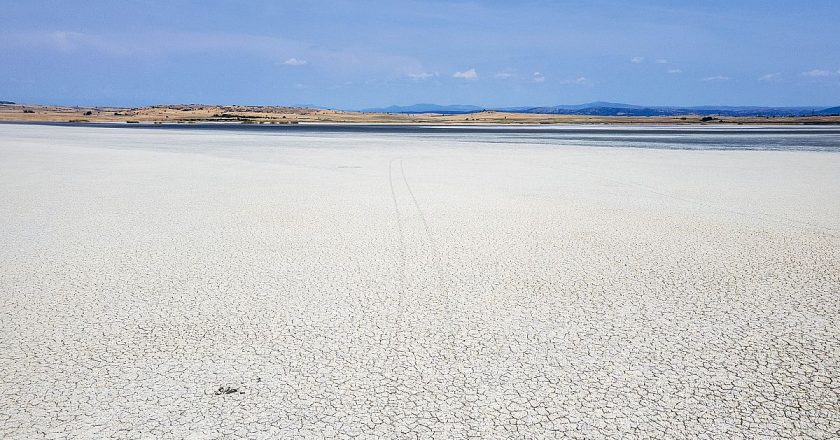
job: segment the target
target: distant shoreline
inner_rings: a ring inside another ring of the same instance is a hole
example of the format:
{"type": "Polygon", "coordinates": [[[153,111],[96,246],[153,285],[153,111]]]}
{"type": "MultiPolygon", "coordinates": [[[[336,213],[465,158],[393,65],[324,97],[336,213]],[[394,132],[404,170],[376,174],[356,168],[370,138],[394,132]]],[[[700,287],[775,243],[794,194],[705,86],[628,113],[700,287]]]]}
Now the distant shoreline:
{"type": "MultiPolygon", "coordinates": [[[[537,143],[564,144],[571,140],[584,141],[590,145],[608,143],[618,138],[624,138],[642,148],[679,148],[681,138],[697,135],[743,139],[771,136],[792,136],[807,144],[812,143],[815,137],[825,137],[840,138],[840,124],[801,125],[787,124],[747,124],[743,125],[721,124],[555,124],[551,125],[535,124],[458,124],[309,122],[298,124],[275,125],[271,124],[241,124],[221,122],[173,123],[148,123],[127,124],[116,122],[80,122],[74,123],[55,121],[0,121],[0,126],[41,126],[47,128],[75,127],[80,129],[87,128],[106,130],[171,131],[197,131],[238,132],[243,134],[332,135],[366,135],[433,136],[437,137],[462,136],[466,139],[479,141],[497,136],[511,143],[537,143]]],[[[805,151],[838,151],[840,145],[835,142],[828,149],[821,143],[812,147],[796,148],[805,151]]],[[[759,143],[755,145],[740,145],[738,149],[778,150],[759,143]]],[[[711,145],[708,150],[722,149],[711,145]]]]}
{"type": "Polygon", "coordinates": [[[95,123],[150,124],[205,124],[290,125],[312,123],[371,124],[492,125],[556,125],[560,124],[577,125],[722,125],[831,125],[840,124],[840,116],[721,116],[699,115],[660,116],[593,116],[585,115],[518,113],[495,111],[484,111],[466,114],[448,114],[426,113],[415,114],[344,111],[294,107],[266,106],[176,105],[151,106],[136,108],[104,107],[77,107],[19,104],[0,104],[0,122],[95,123]]]}

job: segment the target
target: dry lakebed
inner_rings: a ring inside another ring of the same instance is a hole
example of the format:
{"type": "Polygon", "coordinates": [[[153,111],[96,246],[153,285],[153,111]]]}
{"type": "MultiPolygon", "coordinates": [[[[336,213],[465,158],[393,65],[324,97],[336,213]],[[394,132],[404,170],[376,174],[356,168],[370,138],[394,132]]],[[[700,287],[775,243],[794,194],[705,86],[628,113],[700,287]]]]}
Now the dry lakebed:
{"type": "Polygon", "coordinates": [[[840,127],[469,127],[301,125],[284,127],[0,124],[0,437],[8,439],[67,438],[488,438],[835,439],[840,437],[840,127]]]}

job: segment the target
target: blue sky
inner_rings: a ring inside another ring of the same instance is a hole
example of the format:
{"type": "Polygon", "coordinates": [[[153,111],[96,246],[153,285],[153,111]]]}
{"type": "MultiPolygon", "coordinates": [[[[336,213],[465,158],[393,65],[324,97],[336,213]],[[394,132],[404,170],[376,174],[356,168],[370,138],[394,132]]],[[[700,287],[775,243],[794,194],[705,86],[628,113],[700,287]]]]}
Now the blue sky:
{"type": "Polygon", "coordinates": [[[170,103],[307,104],[349,109],[421,102],[499,106],[570,104],[599,100],[654,105],[840,105],[840,1],[638,1],[272,1],[74,1],[0,0],[3,24],[0,28],[0,99],[21,102],[84,105],[138,105],[170,103]]]}

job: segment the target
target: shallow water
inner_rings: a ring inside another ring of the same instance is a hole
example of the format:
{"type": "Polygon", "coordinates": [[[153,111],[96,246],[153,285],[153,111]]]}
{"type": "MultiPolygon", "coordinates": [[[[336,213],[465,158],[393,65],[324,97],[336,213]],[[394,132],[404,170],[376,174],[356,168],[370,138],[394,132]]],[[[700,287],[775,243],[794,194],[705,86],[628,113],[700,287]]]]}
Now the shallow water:
{"type": "Polygon", "coordinates": [[[621,147],[640,148],[710,150],[828,151],[840,152],[840,126],[673,126],[637,125],[633,126],[529,125],[488,125],[484,126],[466,125],[343,124],[253,125],[241,125],[210,123],[196,124],[77,124],[47,123],[46,125],[112,128],[147,129],[182,132],[206,131],[284,136],[290,135],[327,137],[364,135],[461,142],[532,144],[570,146],[621,147]]]}

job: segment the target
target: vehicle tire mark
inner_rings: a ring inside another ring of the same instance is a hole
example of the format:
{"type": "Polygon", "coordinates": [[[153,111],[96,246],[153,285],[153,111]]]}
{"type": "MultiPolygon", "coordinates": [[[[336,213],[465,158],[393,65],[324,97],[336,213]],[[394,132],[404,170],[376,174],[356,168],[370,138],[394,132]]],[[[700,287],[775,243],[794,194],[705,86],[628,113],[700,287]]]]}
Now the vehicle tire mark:
{"type": "MultiPolygon", "coordinates": [[[[839,237],[837,228],[791,218],[786,216],[757,211],[748,211],[732,208],[722,204],[698,198],[685,197],[658,189],[652,186],[628,180],[626,181],[604,176],[586,167],[575,167],[576,169],[565,168],[566,172],[575,172],[581,175],[613,184],[619,187],[633,188],[651,193],[658,196],[678,201],[712,210],[740,216],[754,220],[760,220],[787,225],[796,224],[807,227],[814,231],[833,238],[839,237]]],[[[548,167],[552,169],[558,168],[548,167]]]]}
{"type": "Polygon", "coordinates": [[[392,200],[394,206],[394,210],[398,232],[399,248],[400,264],[401,266],[400,271],[403,281],[405,281],[405,268],[406,252],[405,239],[402,222],[402,215],[400,211],[396,193],[393,181],[393,162],[397,159],[390,159],[388,167],[388,178],[392,200]]]}
{"type": "Polygon", "coordinates": [[[435,243],[434,238],[430,230],[427,220],[423,211],[420,207],[415,195],[410,185],[407,180],[402,159],[400,159],[400,166],[402,178],[405,185],[409,193],[415,207],[423,224],[427,237],[433,248],[435,243]]]}
{"type": "Polygon", "coordinates": [[[622,181],[610,178],[601,177],[602,179],[618,185],[622,185],[639,189],[663,197],[701,207],[743,217],[754,220],[761,220],[778,223],[785,225],[792,225],[796,224],[807,227],[834,238],[838,238],[837,230],[838,229],[802,220],[794,219],[786,216],[766,213],[761,211],[753,210],[743,210],[729,207],[725,205],[700,198],[693,198],[687,197],[661,190],[649,185],[631,181],[622,181]]]}

